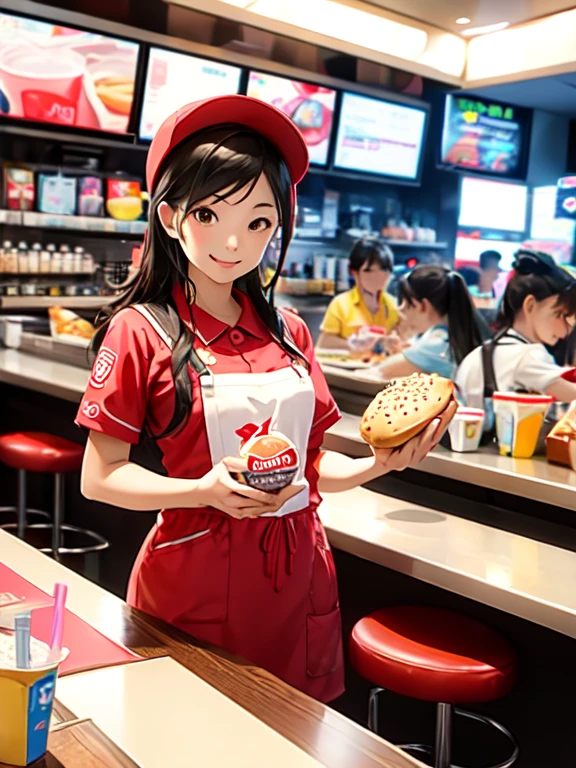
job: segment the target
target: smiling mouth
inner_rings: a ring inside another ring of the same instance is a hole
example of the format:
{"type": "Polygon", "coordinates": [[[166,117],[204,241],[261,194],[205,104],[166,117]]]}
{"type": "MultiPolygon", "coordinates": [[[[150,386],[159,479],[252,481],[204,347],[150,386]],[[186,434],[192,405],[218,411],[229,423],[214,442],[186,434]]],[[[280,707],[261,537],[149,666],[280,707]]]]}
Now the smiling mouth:
{"type": "Polygon", "coordinates": [[[209,254],[210,259],[220,266],[227,268],[230,268],[235,266],[241,263],[241,261],[233,261],[231,262],[225,261],[218,259],[211,254],[209,254]]]}

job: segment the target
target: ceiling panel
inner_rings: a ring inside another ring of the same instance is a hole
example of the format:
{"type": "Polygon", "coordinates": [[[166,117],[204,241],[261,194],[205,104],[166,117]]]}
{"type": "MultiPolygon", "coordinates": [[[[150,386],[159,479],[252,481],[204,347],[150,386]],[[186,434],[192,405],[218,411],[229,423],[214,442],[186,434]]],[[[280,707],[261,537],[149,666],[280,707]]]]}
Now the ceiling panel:
{"type": "Polygon", "coordinates": [[[515,24],[569,9],[574,7],[574,3],[563,0],[368,0],[369,3],[405,16],[408,16],[447,30],[459,32],[466,28],[455,24],[456,18],[467,17],[471,19],[470,27],[482,26],[504,22],[515,24]]]}

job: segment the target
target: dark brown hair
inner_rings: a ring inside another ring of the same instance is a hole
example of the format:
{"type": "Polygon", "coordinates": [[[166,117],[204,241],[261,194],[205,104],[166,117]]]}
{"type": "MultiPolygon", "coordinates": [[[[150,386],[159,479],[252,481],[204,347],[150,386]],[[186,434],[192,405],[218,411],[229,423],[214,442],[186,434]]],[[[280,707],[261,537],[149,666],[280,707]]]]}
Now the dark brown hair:
{"type": "Polygon", "coordinates": [[[464,280],[458,273],[437,265],[423,265],[415,268],[407,277],[400,278],[399,287],[399,299],[413,306],[415,301],[428,300],[440,317],[447,317],[448,326],[449,344],[453,361],[457,366],[474,349],[482,344],[483,340],[489,336],[489,331],[474,305],[464,280]]]}

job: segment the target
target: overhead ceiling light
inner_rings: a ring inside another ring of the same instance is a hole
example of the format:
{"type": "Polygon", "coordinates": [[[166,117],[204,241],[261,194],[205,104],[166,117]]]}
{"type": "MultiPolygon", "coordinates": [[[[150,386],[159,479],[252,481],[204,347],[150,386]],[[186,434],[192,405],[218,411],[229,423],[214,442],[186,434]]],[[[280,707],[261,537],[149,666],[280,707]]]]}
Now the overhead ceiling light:
{"type": "Polygon", "coordinates": [[[470,37],[483,35],[500,31],[506,29],[510,24],[510,22],[502,22],[497,24],[464,29],[460,34],[464,36],[470,36],[470,37]]]}
{"type": "Polygon", "coordinates": [[[414,60],[425,51],[428,40],[428,33],[424,30],[390,20],[372,13],[329,0],[255,0],[245,7],[251,12],[314,32],[405,59],[414,60]]]}
{"type": "Polygon", "coordinates": [[[466,25],[470,23],[471,23],[471,19],[466,17],[461,17],[457,19],[455,23],[459,25],[466,25]]]}

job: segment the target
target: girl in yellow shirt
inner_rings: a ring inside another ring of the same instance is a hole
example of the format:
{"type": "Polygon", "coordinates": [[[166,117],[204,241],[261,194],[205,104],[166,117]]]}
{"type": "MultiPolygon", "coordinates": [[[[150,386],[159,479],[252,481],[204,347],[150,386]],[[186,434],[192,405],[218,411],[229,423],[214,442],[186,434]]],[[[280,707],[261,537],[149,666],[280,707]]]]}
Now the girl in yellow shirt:
{"type": "Polygon", "coordinates": [[[356,334],[363,327],[375,326],[390,331],[397,326],[400,318],[395,301],[386,291],[393,269],[393,254],[389,247],[375,237],[367,237],[355,242],[349,257],[349,270],[355,282],[355,287],[335,297],[328,307],[321,326],[321,331],[317,344],[317,348],[349,349],[348,339],[356,334]]]}

